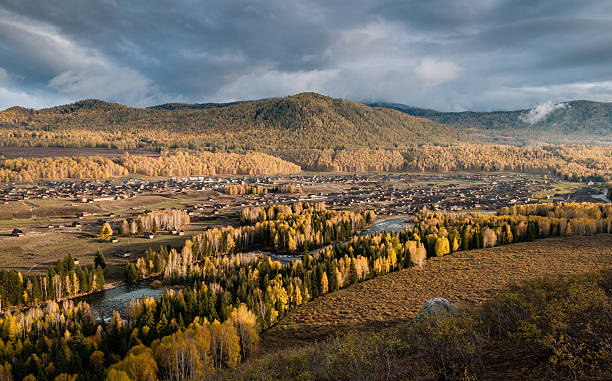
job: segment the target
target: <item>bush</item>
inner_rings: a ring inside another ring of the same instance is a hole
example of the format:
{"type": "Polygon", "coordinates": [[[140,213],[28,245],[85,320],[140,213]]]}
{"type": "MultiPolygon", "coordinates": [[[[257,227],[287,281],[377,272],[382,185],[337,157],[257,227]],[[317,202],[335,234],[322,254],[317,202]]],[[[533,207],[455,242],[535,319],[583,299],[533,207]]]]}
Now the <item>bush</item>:
{"type": "Polygon", "coordinates": [[[482,313],[487,329],[500,339],[508,339],[531,351],[535,355],[545,354],[551,371],[559,377],[569,377],[575,379],[591,378],[600,379],[610,379],[612,374],[612,326],[609,321],[612,316],[612,269],[599,273],[563,279],[541,279],[516,286],[499,298],[484,305],[482,313]]]}
{"type": "Polygon", "coordinates": [[[483,351],[485,340],[481,327],[481,322],[469,312],[463,312],[457,316],[449,315],[437,316],[433,315],[420,318],[404,330],[403,339],[410,345],[411,353],[417,357],[423,356],[432,372],[444,379],[459,379],[468,378],[483,373],[484,369],[483,362],[483,351]]]}

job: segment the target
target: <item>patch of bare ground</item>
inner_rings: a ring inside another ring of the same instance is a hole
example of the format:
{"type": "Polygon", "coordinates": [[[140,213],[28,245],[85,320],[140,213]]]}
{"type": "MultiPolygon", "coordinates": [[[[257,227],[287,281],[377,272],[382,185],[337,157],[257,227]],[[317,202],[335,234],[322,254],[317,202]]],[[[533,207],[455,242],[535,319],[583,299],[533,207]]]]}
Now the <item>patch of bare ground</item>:
{"type": "Polygon", "coordinates": [[[261,352],[268,353],[308,342],[317,341],[353,330],[376,330],[404,322],[412,318],[426,301],[435,297],[444,297],[459,306],[476,305],[491,297],[512,283],[550,275],[582,274],[612,265],[612,235],[606,234],[588,237],[552,238],[485,249],[460,252],[447,256],[429,259],[424,268],[410,268],[370,280],[318,298],[289,313],[282,321],[262,335],[261,352]]]}
{"type": "Polygon", "coordinates": [[[131,155],[136,155],[159,156],[159,153],[151,151],[141,150],[125,150],[101,148],[73,148],[51,147],[0,147],[0,154],[7,158],[25,157],[29,158],[36,157],[47,157],[70,156],[94,156],[116,157],[124,155],[127,151],[131,155]]]}

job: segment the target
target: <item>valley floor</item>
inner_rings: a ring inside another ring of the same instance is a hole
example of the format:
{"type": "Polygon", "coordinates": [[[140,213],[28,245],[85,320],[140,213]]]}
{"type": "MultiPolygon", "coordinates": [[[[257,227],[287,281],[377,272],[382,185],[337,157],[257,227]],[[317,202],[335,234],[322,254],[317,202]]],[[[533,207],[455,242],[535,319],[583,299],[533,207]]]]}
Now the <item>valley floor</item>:
{"type": "Polygon", "coordinates": [[[322,296],[289,313],[280,323],[263,334],[259,354],[269,353],[306,343],[320,340],[353,330],[376,330],[404,322],[413,317],[427,300],[436,297],[444,297],[459,306],[478,304],[491,297],[512,283],[544,276],[578,274],[612,266],[612,235],[604,234],[588,237],[552,238],[485,249],[459,252],[451,255],[429,259],[423,268],[412,268],[393,273],[322,296]]]}

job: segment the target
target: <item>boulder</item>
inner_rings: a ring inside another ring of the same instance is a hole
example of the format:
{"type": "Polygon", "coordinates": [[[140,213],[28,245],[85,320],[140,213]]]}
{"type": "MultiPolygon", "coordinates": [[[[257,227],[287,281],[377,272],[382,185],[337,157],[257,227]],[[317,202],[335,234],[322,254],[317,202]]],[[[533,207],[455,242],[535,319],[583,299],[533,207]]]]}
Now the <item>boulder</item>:
{"type": "Polygon", "coordinates": [[[426,302],[418,313],[416,319],[431,315],[438,316],[445,314],[455,314],[459,312],[458,308],[445,298],[437,297],[430,300],[426,302]]]}

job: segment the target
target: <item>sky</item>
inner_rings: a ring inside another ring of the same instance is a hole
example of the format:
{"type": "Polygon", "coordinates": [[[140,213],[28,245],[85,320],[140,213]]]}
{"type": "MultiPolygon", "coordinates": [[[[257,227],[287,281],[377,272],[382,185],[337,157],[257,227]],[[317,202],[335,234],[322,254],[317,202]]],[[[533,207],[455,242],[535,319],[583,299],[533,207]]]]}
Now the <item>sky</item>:
{"type": "Polygon", "coordinates": [[[574,99],[612,101],[612,1],[570,0],[245,0],[0,0],[0,110],[15,105],[39,108],[94,98],[140,107],[170,102],[220,102],[285,96],[308,91],[364,102],[376,101],[393,102],[446,111],[527,109],[540,105],[545,108],[574,99]]]}

